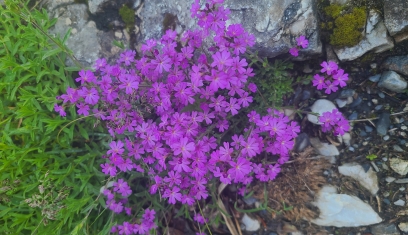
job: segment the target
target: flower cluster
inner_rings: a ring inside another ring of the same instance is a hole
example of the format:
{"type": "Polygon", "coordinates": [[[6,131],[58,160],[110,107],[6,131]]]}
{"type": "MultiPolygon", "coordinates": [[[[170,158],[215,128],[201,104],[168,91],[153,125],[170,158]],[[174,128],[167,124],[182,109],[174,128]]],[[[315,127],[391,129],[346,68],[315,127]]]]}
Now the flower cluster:
{"type": "Polygon", "coordinates": [[[297,57],[299,54],[299,49],[303,48],[303,49],[308,47],[309,43],[309,42],[304,35],[302,35],[296,39],[297,45],[298,46],[292,47],[289,51],[289,52],[292,56],[297,57]]]}
{"type": "Polygon", "coordinates": [[[323,123],[322,124],[322,131],[325,132],[334,131],[332,132],[336,135],[344,135],[345,133],[346,132],[350,130],[350,126],[349,123],[344,117],[337,109],[333,109],[332,112],[324,112],[319,118],[319,122],[323,123]]]}
{"type": "MultiPolygon", "coordinates": [[[[255,178],[264,181],[273,180],[280,171],[280,166],[289,159],[289,152],[294,146],[293,140],[301,130],[296,123],[291,121],[281,112],[270,109],[262,116],[254,111],[248,112],[245,108],[249,107],[253,100],[252,94],[258,89],[255,84],[249,82],[248,78],[254,75],[245,58],[241,58],[247,47],[253,46],[255,42],[254,36],[247,33],[241,24],[232,24],[226,27],[229,11],[219,4],[223,0],[212,0],[203,6],[196,0],[191,9],[193,17],[197,17],[201,29],[188,31],[182,35],[180,49],[177,43],[178,37],[175,31],[169,30],[158,40],[148,40],[141,48],[142,54],[140,59],[135,59],[135,51],[125,51],[115,65],[110,65],[103,59],[96,60],[94,67],[95,71],[81,71],[76,81],[81,83],[80,89],[68,88],[67,93],[61,96],[62,106],[56,106],[55,110],[61,113],[67,105],[75,105],[79,115],[91,115],[105,123],[113,139],[106,154],[107,163],[101,165],[103,173],[114,178],[123,172],[136,171],[146,173],[150,179],[150,194],[158,193],[171,204],[179,203],[193,205],[196,200],[208,198],[208,184],[215,179],[225,184],[237,183],[246,186],[255,178]],[[232,118],[243,126],[244,131],[240,133],[229,133],[232,118]],[[276,155],[278,160],[275,164],[260,155],[267,152],[263,156],[276,155]],[[214,42],[209,45],[202,42],[214,42]]],[[[107,200],[108,208],[116,213],[130,213],[130,208],[125,206],[128,202],[127,197],[132,193],[129,185],[122,179],[118,179],[111,190],[103,190],[107,200]]],[[[129,228],[136,225],[125,224],[117,227],[119,234],[128,234],[129,228]]]]}
{"type": "Polygon", "coordinates": [[[116,225],[111,228],[111,233],[117,233],[125,235],[138,234],[151,234],[148,232],[152,229],[156,229],[157,227],[154,222],[155,214],[156,213],[154,210],[146,209],[141,219],[140,218],[141,222],[139,223],[130,223],[125,221],[122,225],[116,225]]]}
{"type": "Polygon", "coordinates": [[[346,82],[348,79],[348,74],[344,72],[344,70],[339,68],[337,64],[335,62],[331,61],[327,62],[328,61],[324,61],[321,65],[322,67],[321,72],[323,76],[316,74],[314,75],[313,86],[316,86],[318,90],[326,89],[325,92],[327,94],[332,94],[330,93],[335,92],[338,90],[338,86],[343,87],[347,86],[346,82]]]}

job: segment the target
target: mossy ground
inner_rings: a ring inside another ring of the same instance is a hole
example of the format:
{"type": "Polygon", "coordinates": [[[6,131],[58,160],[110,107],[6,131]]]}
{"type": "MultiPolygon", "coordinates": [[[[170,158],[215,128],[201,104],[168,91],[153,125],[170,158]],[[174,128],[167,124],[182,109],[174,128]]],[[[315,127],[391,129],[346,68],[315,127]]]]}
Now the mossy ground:
{"type": "Polygon", "coordinates": [[[324,4],[323,2],[319,4],[322,14],[323,19],[321,20],[325,23],[321,23],[321,27],[326,33],[325,41],[328,41],[331,45],[340,47],[344,47],[346,46],[350,47],[356,45],[362,39],[363,35],[363,30],[365,26],[367,15],[367,8],[362,4],[351,4],[347,5],[331,4],[324,4]]]}

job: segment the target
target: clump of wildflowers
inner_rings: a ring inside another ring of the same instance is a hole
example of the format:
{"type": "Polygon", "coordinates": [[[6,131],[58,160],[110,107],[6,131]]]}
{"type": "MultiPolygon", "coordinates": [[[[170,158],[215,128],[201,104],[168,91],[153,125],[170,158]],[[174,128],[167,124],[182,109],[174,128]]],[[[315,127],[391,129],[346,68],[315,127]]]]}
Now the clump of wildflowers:
{"type": "MultiPolygon", "coordinates": [[[[245,59],[240,56],[256,42],[254,36],[246,32],[241,24],[233,24],[226,27],[225,23],[230,12],[221,5],[222,0],[212,0],[204,6],[200,7],[200,1],[196,0],[192,8],[192,15],[198,18],[199,30],[188,31],[180,38],[182,47],[176,49],[178,37],[175,31],[169,30],[158,40],[148,40],[141,48],[142,54],[140,59],[134,59],[135,51],[125,51],[115,65],[108,65],[105,59],[100,59],[95,62],[94,71],[81,71],[78,79],[81,83],[81,89],[68,88],[67,94],[62,95],[63,105],[57,107],[57,112],[69,104],[77,106],[78,115],[92,115],[99,120],[105,122],[109,132],[114,139],[110,144],[105,158],[107,162],[101,165],[103,174],[113,177],[123,175],[122,173],[135,171],[145,173],[150,179],[149,190],[150,194],[159,194],[171,204],[181,203],[192,206],[197,200],[206,199],[209,195],[209,183],[216,181],[226,184],[236,183],[242,186],[250,184],[254,178],[264,181],[274,180],[280,171],[280,166],[289,160],[289,152],[293,147],[295,138],[300,131],[299,125],[290,121],[283,113],[268,108],[266,115],[262,116],[254,111],[249,112],[242,110],[253,102],[252,94],[258,89],[248,79],[255,75],[245,59]],[[246,127],[242,133],[235,133],[229,141],[216,139],[229,131],[232,117],[247,114],[246,127]],[[278,163],[269,163],[259,155],[263,152],[278,156],[278,163]],[[203,43],[205,39],[213,42],[205,52],[203,43]]],[[[107,207],[115,213],[124,213],[130,215],[131,211],[127,197],[133,193],[129,185],[124,179],[120,178],[113,184],[113,189],[105,189],[103,193],[107,199],[107,207]]],[[[151,224],[138,224],[126,222],[112,229],[120,234],[141,234],[147,228],[153,228],[151,224]]],[[[308,46],[305,37],[298,45],[308,46]]]]}
{"type": "Polygon", "coordinates": [[[330,93],[335,92],[338,90],[338,86],[343,87],[347,86],[346,82],[348,79],[348,74],[344,72],[344,70],[339,68],[337,64],[335,62],[331,61],[324,61],[321,65],[322,67],[321,72],[324,76],[317,74],[314,75],[313,86],[316,86],[318,90],[320,90],[325,89],[325,93],[328,94],[332,94],[330,93]]]}
{"type": "Polygon", "coordinates": [[[334,135],[344,135],[345,133],[346,132],[350,130],[350,126],[349,123],[344,117],[337,109],[333,109],[332,112],[324,112],[319,118],[319,122],[323,123],[322,124],[322,131],[324,132],[328,132],[333,131],[334,135]]]}
{"type": "Polygon", "coordinates": [[[292,56],[297,57],[299,54],[299,49],[303,48],[303,49],[308,47],[309,43],[309,42],[303,34],[296,39],[297,45],[298,46],[292,47],[289,51],[289,52],[292,56]]]}

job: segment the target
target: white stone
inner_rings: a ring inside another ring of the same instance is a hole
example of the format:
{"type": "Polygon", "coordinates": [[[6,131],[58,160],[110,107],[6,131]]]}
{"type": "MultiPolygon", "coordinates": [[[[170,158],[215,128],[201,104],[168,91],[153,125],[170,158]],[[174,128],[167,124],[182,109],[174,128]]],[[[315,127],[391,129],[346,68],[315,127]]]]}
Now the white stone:
{"type": "Polygon", "coordinates": [[[382,221],[382,220],[379,216],[369,205],[362,201],[357,197],[344,194],[337,194],[336,188],[332,186],[324,186],[318,194],[317,201],[313,204],[319,208],[320,212],[319,218],[310,221],[321,226],[350,227],[356,227],[369,225],[378,223],[382,221]]]}
{"type": "Polygon", "coordinates": [[[341,136],[342,140],[346,146],[350,146],[351,137],[350,133],[346,132],[345,134],[341,136]]]}
{"type": "Polygon", "coordinates": [[[244,226],[244,229],[242,230],[251,231],[256,231],[260,229],[260,222],[257,220],[250,217],[245,213],[241,221],[244,226]]]}
{"type": "Polygon", "coordinates": [[[390,183],[396,180],[396,178],[389,176],[387,176],[385,180],[386,180],[386,182],[390,183]]]}
{"type": "Polygon", "coordinates": [[[403,176],[405,176],[408,172],[408,161],[396,158],[391,158],[390,161],[390,165],[391,169],[392,169],[399,174],[403,176]]]}
{"type": "Polygon", "coordinates": [[[344,175],[347,176],[351,177],[356,180],[373,195],[376,195],[379,189],[378,182],[378,178],[376,172],[374,172],[370,166],[369,170],[366,172],[365,170],[360,164],[356,163],[348,163],[338,167],[339,172],[344,175]]]}
{"type": "Polygon", "coordinates": [[[333,49],[341,61],[351,61],[356,59],[360,57],[366,53],[370,51],[374,51],[375,53],[379,53],[390,49],[394,47],[393,39],[387,35],[387,30],[385,26],[383,21],[381,20],[370,33],[367,33],[363,39],[356,45],[352,47],[346,47],[337,49],[333,49]]]}
{"type": "Polygon", "coordinates": [[[371,8],[367,23],[366,27],[366,31],[367,33],[371,33],[374,28],[380,20],[381,19],[380,15],[376,10],[372,9],[371,8]]]}
{"type": "Polygon", "coordinates": [[[117,30],[114,34],[116,38],[120,39],[121,37],[122,39],[123,33],[119,31],[118,31],[117,30]]]}
{"type": "MultiPolygon", "coordinates": [[[[324,112],[332,112],[333,109],[336,109],[336,107],[331,101],[324,99],[320,99],[316,101],[315,102],[310,108],[312,113],[315,113],[321,116],[324,112]]],[[[319,122],[319,117],[315,115],[311,114],[308,114],[307,117],[309,121],[315,124],[321,125],[323,123],[319,122]]]]}
{"type": "Polygon", "coordinates": [[[400,206],[404,206],[405,205],[405,201],[404,201],[400,199],[396,201],[395,200],[394,205],[400,206]]]}
{"type": "Polygon", "coordinates": [[[336,146],[327,143],[323,143],[317,138],[311,138],[310,140],[311,144],[315,149],[318,153],[324,156],[328,159],[330,163],[334,164],[336,161],[335,155],[336,156],[340,154],[336,146]]]}
{"type": "Polygon", "coordinates": [[[403,222],[398,225],[398,226],[400,230],[404,232],[408,232],[408,223],[407,222],[403,222]]]}
{"type": "Polygon", "coordinates": [[[335,101],[338,107],[341,108],[345,106],[346,106],[347,102],[347,99],[335,99],[335,101]]]}

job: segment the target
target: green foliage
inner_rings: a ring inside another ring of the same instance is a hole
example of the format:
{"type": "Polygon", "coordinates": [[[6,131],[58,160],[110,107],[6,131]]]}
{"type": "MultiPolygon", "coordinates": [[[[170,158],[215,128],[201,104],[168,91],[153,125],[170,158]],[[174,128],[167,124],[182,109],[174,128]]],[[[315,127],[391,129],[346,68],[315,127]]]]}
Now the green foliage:
{"type": "Polygon", "coordinates": [[[49,28],[56,23],[56,19],[49,19],[45,10],[27,9],[28,1],[14,0],[5,0],[5,6],[0,6],[0,99],[0,234],[31,234],[35,231],[39,234],[70,234],[79,223],[85,224],[78,234],[94,234],[110,224],[103,218],[92,224],[100,213],[104,218],[107,213],[94,211],[87,216],[83,215],[95,207],[94,199],[98,196],[104,175],[93,166],[98,164],[104,151],[100,142],[107,141],[106,137],[99,137],[93,133],[102,132],[86,119],[74,122],[58,134],[64,125],[77,118],[75,109],[67,110],[67,118],[61,118],[52,110],[57,96],[63,93],[68,86],[75,87],[72,78],[72,71],[79,71],[79,67],[66,69],[64,63],[68,56],[73,58],[72,53],[63,45],[69,35],[69,31],[62,40],[53,38],[46,33],[49,28]]]}
{"type": "Polygon", "coordinates": [[[355,45],[363,38],[362,31],[366,22],[366,7],[356,7],[352,9],[349,13],[342,13],[346,11],[345,7],[338,4],[333,4],[324,8],[324,12],[329,19],[329,20],[334,21],[334,26],[330,21],[321,25],[323,29],[329,30],[334,29],[330,37],[330,43],[334,46],[338,46],[342,47],[346,46],[350,47],[355,45]]]}
{"type": "Polygon", "coordinates": [[[130,29],[134,28],[135,22],[135,11],[127,6],[128,5],[123,5],[119,10],[119,14],[121,17],[121,18],[126,25],[126,28],[130,29]]]}
{"type": "Polygon", "coordinates": [[[377,157],[378,156],[374,154],[370,154],[366,156],[367,159],[371,161],[375,160],[377,157]]]}
{"type": "Polygon", "coordinates": [[[277,108],[281,106],[284,96],[293,92],[292,85],[294,81],[289,72],[293,67],[293,63],[286,61],[278,60],[274,60],[274,64],[270,64],[267,59],[260,59],[256,54],[252,54],[248,56],[251,61],[251,65],[254,65],[258,68],[255,70],[256,73],[253,80],[257,86],[259,91],[262,95],[259,94],[255,95],[255,99],[260,105],[259,110],[272,106],[277,108]]]}

